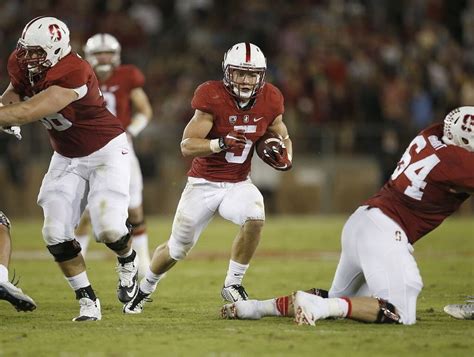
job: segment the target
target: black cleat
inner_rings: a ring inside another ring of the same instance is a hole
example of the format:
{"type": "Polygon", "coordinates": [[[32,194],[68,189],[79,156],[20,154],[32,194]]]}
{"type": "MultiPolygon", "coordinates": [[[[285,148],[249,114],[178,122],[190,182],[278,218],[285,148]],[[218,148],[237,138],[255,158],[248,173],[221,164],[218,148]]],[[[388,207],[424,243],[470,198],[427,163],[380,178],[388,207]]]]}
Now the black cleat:
{"type": "Polygon", "coordinates": [[[32,298],[22,292],[22,290],[14,285],[10,282],[6,281],[0,283],[0,300],[5,300],[9,302],[14,306],[17,311],[32,311],[36,309],[36,304],[32,298]]]}
{"type": "Polygon", "coordinates": [[[123,312],[129,314],[140,314],[143,310],[144,305],[146,302],[150,302],[153,300],[149,298],[149,295],[151,294],[147,294],[138,289],[138,292],[134,298],[123,306],[123,312]]]}
{"type": "Polygon", "coordinates": [[[117,296],[120,302],[125,303],[131,301],[136,294],[138,289],[138,259],[137,255],[134,250],[131,255],[126,258],[122,258],[118,257],[117,271],[119,275],[119,280],[117,290],[117,296]]]}
{"type": "Polygon", "coordinates": [[[224,300],[231,302],[242,301],[248,300],[248,295],[245,290],[245,289],[242,285],[234,284],[236,285],[232,285],[225,287],[223,287],[221,291],[221,296],[222,296],[224,300]]]}

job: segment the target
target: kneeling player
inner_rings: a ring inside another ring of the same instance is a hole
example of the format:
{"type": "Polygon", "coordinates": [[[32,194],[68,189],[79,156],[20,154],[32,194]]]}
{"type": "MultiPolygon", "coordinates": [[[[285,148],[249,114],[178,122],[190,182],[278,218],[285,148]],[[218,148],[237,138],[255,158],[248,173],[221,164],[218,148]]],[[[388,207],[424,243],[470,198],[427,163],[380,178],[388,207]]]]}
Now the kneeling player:
{"type": "Polygon", "coordinates": [[[333,317],[344,317],[366,322],[396,322],[408,325],[416,323],[416,303],[423,284],[413,253],[413,244],[435,228],[447,217],[454,213],[464,201],[468,199],[474,190],[474,106],[464,106],[454,110],[447,115],[443,124],[436,124],[424,130],[411,142],[390,179],[380,191],[355,211],[345,224],[342,234],[342,252],[332,285],[327,298],[299,290],[291,296],[264,301],[248,300],[225,305],[222,309],[223,318],[259,319],[264,316],[289,316],[294,314],[297,323],[314,325],[317,320],[333,317]]]}

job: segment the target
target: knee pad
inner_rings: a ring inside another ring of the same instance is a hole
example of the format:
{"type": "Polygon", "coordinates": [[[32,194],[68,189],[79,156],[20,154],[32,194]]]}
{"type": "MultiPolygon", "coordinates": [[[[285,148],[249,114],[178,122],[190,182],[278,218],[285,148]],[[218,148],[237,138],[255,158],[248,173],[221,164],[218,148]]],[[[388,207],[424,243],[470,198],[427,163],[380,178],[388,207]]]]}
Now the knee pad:
{"type": "Polygon", "coordinates": [[[122,251],[127,248],[129,240],[130,240],[131,236],[130,234],[126,234],[126,235],[121,237],[121,238],[114,242],[110,243],[105,243],[107,247],[116,252],[122,251]]]}
{"type": "Polygon", "coordinates": [[[379,305],[380,310],[379,311],[377,318],[375,322],[378,323],[399,323],[400,321],[400,315],[397,314],[395,306],[386,300],[379,298],[377,298],[379,305]]]}
{"type": "Polygon", "coordinates": [[[81,246],[77,240],[73,239],[74,240],[67,241],[57,244],[52,245],[48,245],[47,247],[49,251],[53,256],[56,262],[62,262],[70,260],[78,256],[81,251],[81,246]]]}

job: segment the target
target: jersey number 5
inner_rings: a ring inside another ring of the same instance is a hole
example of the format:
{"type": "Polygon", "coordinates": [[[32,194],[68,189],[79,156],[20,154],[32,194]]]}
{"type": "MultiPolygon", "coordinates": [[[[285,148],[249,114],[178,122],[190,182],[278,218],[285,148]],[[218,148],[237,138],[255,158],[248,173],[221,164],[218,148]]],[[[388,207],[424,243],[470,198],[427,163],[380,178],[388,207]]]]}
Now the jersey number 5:
{"type": "Polygon", "coordinates": [[[417,136],[410,144],[401,159],[391,177],[392,180],[396,180],[403,172],[411,184],[405,189],[404,194],[416,200],[421,200],[423,195],[423,190],[427,184],[425,180],[427,176],[430,172],[440,161],[437,155],[433,154],[415,162],[411,162],[412,158],[410,154],[411,149],[414,147],[417,154],[421,152],[426,146],[427,142],[423,136],[417,136]]]}

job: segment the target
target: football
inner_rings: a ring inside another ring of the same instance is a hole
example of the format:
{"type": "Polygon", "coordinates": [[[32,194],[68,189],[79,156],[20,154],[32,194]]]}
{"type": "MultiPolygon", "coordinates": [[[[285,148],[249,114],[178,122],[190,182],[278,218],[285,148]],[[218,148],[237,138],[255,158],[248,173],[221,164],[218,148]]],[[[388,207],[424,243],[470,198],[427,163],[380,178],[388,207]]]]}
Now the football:
{"type": "Polygon", "coordinates": [[[272,157],[272,159],[275,159],[274,151],[276,150],[283,154],[282,141],[281,137],[277,134],[267,131],[256,143],[255,148],[257,155],[265,162],[267,162],[267,158],[264,153],[266,153],[272,157]]]}

